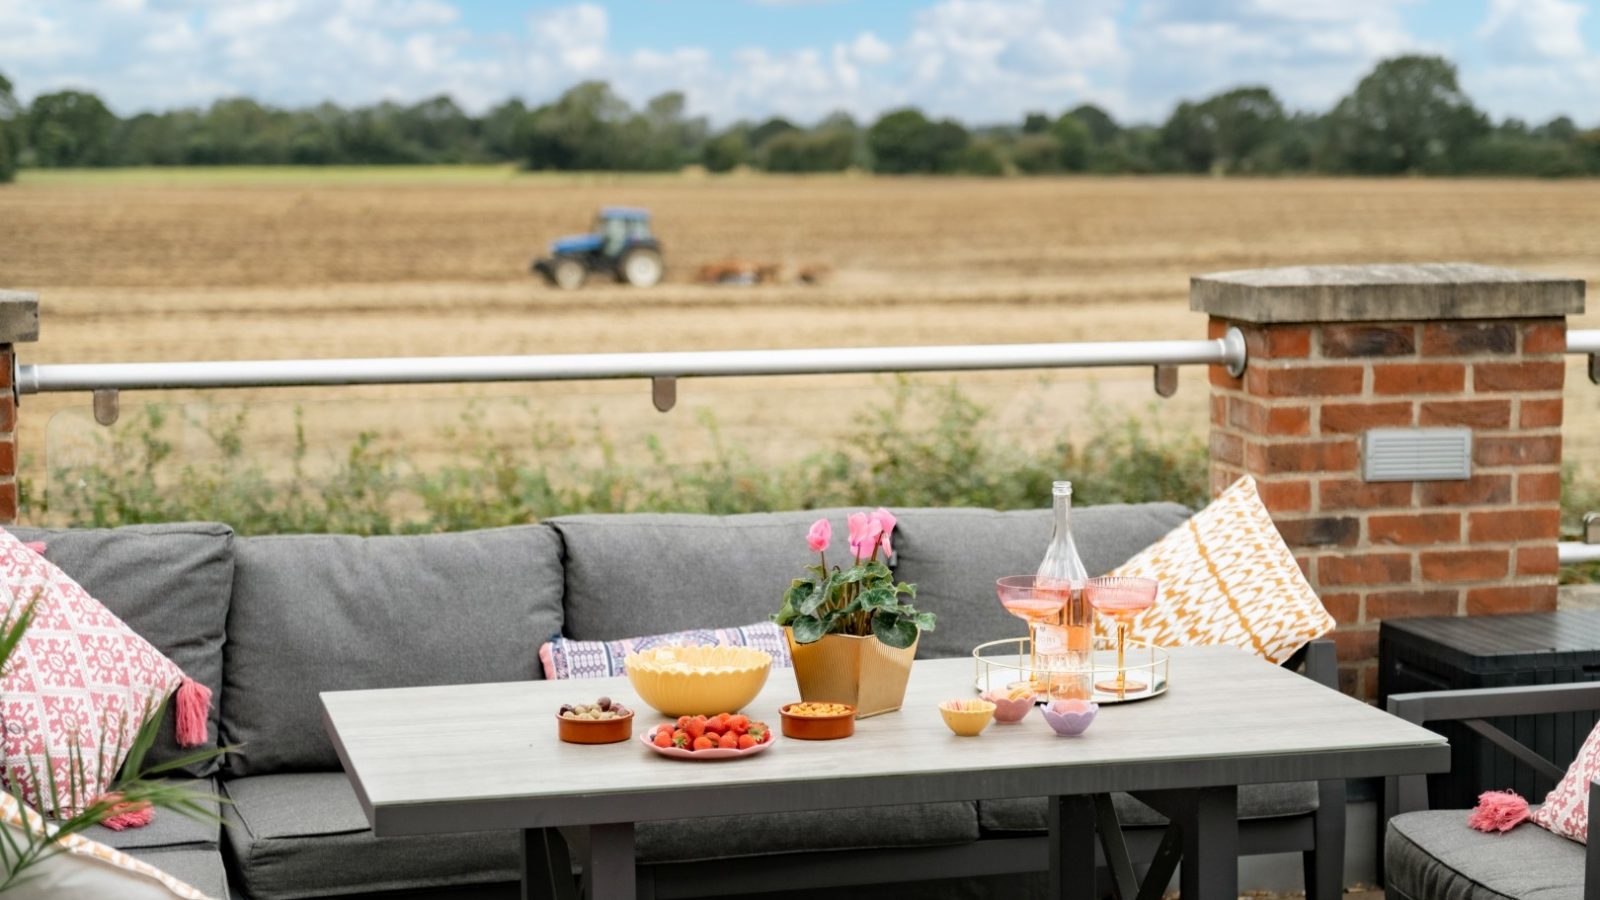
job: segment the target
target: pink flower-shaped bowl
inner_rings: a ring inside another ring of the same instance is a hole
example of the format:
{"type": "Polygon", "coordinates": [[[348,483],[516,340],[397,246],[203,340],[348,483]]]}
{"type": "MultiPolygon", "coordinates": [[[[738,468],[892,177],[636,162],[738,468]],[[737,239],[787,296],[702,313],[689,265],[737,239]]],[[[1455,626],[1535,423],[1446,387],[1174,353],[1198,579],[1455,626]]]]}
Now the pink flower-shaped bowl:
{"type": "Polygon", "coordinates": [[[1029,694],[1015,699],[1010,698],[1007,694],[992,691],[981,694],[981,698],[995,704],[994,720],[998,724],[1016,724],[1023,720],[1034,707],[1033,695],[1029,694]]]}
{"type": "Polygon", "coordinates": [[[1087,730],[1097,715],[1099,708],[1098,704],[1083,700],[1063,699],[1044,706],[1040,711],[1052,729],[1060,736],[1078,736],[1087,730]]]}

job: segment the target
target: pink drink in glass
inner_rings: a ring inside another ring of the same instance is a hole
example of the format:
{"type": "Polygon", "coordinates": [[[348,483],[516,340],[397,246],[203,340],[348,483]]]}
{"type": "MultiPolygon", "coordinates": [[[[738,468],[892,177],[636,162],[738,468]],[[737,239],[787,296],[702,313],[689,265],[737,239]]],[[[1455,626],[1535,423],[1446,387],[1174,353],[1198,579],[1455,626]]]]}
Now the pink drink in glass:
{"type": "MultiPolygon", "coordinates": [[[[997,595],[1003,608],[1030,625],[1030,670],[1034,673],[1040,672],[1040,655],[1042,647],[1047,648],[1064,641],[1057,633],[1061,631],[1061,615],[1069,594],[1064,591],[1043,586],[1034,575],[1004,577],[997,580],[997,595]]],[[[1008,684],[1008,689],[1023,686],[1039,692],[1047,692],[1049,687],[1034,674],[1028,683],[1008,684]]]]}
{"type": "Polygon", "coordinates": [[[1125,649],[1127,630],[1133,617],[1154,604],[1159,583],[1152,579],[1133,577],[1102,577],[1089,579],[1085,585],[1085,593],[1089,603],[1097,611],[1114,619],[1117,629],[1117,676],[1115,680],[1096,684],[1096,689],[1116,692],[1119,699],[1123,699],[1127,690],[1140,691],[1148,686],[1143,682],[1128,679],[1125,668],[1125,649]]]}

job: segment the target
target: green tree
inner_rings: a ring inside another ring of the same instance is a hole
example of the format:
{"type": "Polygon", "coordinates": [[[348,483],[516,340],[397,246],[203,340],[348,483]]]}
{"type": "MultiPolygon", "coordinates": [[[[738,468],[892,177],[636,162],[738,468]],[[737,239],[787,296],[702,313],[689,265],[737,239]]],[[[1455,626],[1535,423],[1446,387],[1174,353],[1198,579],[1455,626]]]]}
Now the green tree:
{"type": "Polygon", "coordinates": [[[843,171],[851,166],[855,158],[856,138],[854,132],[839,128],[820,128],[813,131],[790,131],[768,140],[762,152],[766,169],[775,172],[818,172],[843,171]]]}
{"type": "Polygon", "coordinates": [[[723,173],[750,162],[751,150],[746,130],[742,125],[732,127],[713,137],[705,145],[702,151],[702,163],[709,172],[723,173]]]}
{"type": "Polygon", "coordinates": [[[1267,87],[1252,86],[1234,89],[1207,99],[1198,106],[1205,127],[1211,135],[1213,164],[1226,172],[1258,171],[1269,166],[1266,162],[1274,152],[1274,145],[1281,137],[1285,122],[1285,114],[1281,103],[1267,87]]]}
{"type": "Polygon", "coordinates": [[[39,96],[33,101],[28,112],[27,143],[32,149],[39,165],[49,167],[74,166],[104,166],[114,162],[111,139],[117,123],[116,116],[92,93],[68,90],[39,96]]]}
{"type": "Polygon", "coordinates": [[[1023,134],[1012,147],[1012,160],[1019,171],[1028,174],[1047,174],[1061,171],[1062,163],[1062,150],[1060,142],[1053,136],[1047,133],[1023,134]]]}
{"type": "Polygon", "coordinates": [[[485,153],[492,159],[507,160],[522,158],[525,154],[518,142],[519,133],[525,126],[529,111],[522,100],[514,98],[492,108],[479,123],[479,129],[485,153]]]}
{"type": "Polygon", "coordinates": [[[528,166],[533,169],[602,170],[615,168],[627,150],[616,137],[620,127],[632,116],[628,104],[614,94],[607,83],[600,81],[587,81],[570,88],[553,103],[539,108],[534,112],[526,149],[528,166]]]}
{"type": "Polygon", "coordinates": [[[1439,56],[1407,55],[1380,62],[1328,115],[1326,139],[1332,144],[1327,157],[1344,171],[1375,174],[1457,171],[1469,143],[1488,132],[1488,121],[1459,86],[1456,66],[1439,56]]]}
{"type": "Polygon", "coordinates": [[[18,159],[21,149],[21,136],[19,122],[21,111],[13,93],[13,84],[0,72],[0,184],[11,182],[14,178],[18,159]]]}
{"type": "Polygon", "coordinates": [[[1035,111],[1026,114],[1021,130],[1024,135],[1031,135],[1042,134],[1048,131],[1052,123],[1050,118],[1044,113],[1035,111]]]}
{"type": "Polygon", "coordinates": [[[780,117],[773,117],[757,125],[749,131],[748,140],[750,147],[758,150],[772,139],[784,133],[800,130],[792,122],[780,117]]]}
{"type": "Polygon", "coordinates": [[[1066,113],[1056,120],[1050,128],[1050,134],[1056,141],[1059,147],[1060,159],[1060,167],[1067,171],[1080,172],[1087,169],[1093,141],[1091,130],[1084,122],[1070,113],[1066,113]]]}
{"type": "Polygon", "coordinates": [[[1113,143],[1121,132],[1121,128],[1111,115],[1100,107],[1092,104],[1082,104],[1070,110],[1067,114],[1081,122],[1087,127],[1095,144],[1103,146],[1113,143]]]}
{"type": "Polygon", "coordinates": [[[956,171],[971,137],[965,128],[951,120],[931,121],[916,108],[903,108],[886,113],[868,130],[868,144],[873,154],[875,171],[892,174],[939,173],[956,171]]]}

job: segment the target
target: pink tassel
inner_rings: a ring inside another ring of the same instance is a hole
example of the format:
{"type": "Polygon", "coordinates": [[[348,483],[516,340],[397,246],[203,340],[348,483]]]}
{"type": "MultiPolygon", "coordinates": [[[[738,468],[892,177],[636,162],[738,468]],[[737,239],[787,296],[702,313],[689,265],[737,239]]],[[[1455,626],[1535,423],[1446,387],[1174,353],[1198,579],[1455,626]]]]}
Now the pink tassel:
{"type": "Polygon", "coordinates": [[[113,815],[104,820],[100,824],[113,831],[120,831],[130,828],[142,827],[150,824],[154,817],[154,808],[148,802],[134,809],[131,804],[125,804],[113,808],[113,815]]]}
{"type": "Polygon", "coordinates": [[[212,694],[208,687],[186,676],[181,682],[176,695],[175,713],[176,735],[178,744],[183,747],[193,747],[205,744],[208,739],[208,718],[212,694]]]}
{"type": "Polygon", "coordinates": [[[1530,817],[1529,803],[1513,791],[1494,792],[1481,793],[1477,807],[1472,812],[1468,821],[1469,827],[1486,832],[1506,832],[1530,817]]]}

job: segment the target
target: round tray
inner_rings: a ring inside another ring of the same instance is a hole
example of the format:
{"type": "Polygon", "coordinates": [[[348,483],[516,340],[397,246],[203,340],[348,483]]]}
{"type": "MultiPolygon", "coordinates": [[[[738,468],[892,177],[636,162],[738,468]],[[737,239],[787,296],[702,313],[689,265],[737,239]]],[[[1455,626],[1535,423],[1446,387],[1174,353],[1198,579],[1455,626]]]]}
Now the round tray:
{"type": "Polygon", "coordinates": [[[1114,689],[1117,677],[1115,640],[1096,637],[1088,664],[1080,667],[1058,667],[1034,669],[1030,663],[1031,638],[1019,637],[988,642],[975,647],[972,653],[975,663],[975,688],[980,693],[990,691],[1005,692],[1020,684],[1032,684],[1038,692],[1036,703],[1049,701],[1048,688],[1051,683],[1062,693],[1081,692],[1089,686],[1088,696],[1079,696],[1102,705],[1138,701],[1158,696],[1166,692],[1169,684],[1169,656],[1164,648],[1145,641],[1127,640],[1125,655],[1125,690],[1120,693],[1114,689]]]}

